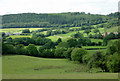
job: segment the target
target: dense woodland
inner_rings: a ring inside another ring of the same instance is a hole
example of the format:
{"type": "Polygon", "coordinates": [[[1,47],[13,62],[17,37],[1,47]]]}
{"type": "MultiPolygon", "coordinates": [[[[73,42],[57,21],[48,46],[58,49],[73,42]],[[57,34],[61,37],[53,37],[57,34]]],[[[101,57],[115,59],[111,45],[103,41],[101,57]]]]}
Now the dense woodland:
{"type": "Polygon", "coordinates": [[[79,13],[81,12],[69,12],[67,13],[63,13],[47,14],[41,14],[31,13],[15,14],[7,15],[3,15],[3,21],[2,19],[3,27],[4,28],[19,28],[24,27],[22,28],[38,27],[49,27],[47,28],[52,27],[74,27],[85,26],[89,26],[98,24],[105,23],[109,22],[109,24],[107,24],[107,27],[110,27],[114,25],[117,25],[118,21],[117,18],[118,14],[117,12],[113,14],[105,15],[91,14],[89,13],[87,14],[83,12],[79,13]]]}
{"type": "Polygon", "coordinates": [[[2,52],[3,50],[3,55],[7,55],[11,54],[16,55],[26,55],[38,57],[51,58],[64,58],[68,59],[72,61],[78,61],[89,66],[89,68],[101,68],[103,72],[120,72],[120,66],[118,66],[120,63],[120,47],[119,49],[120,40],[118,40],[120,37],[120,33],[119,31],[117,35],[112,32],[109,34],[106,33],[104,37],[99,31],[99,28],[109,28],[114,26],[118,26],[118,13],[114,13],[107,15],[99,15],[89,14],[91,13],[85,14],[84,12],[78,13],[80,12],[69,12],[69,13],[49,14],[40,14],[30,13],[18,14],[4,15],[3,18],[3,28],[30,28],[30,27],[37,28],[41,27],[42,28],[51,28],[49,29],[42,29],[34,31],[31,32],[29,29],[26,29],[22,31],[22,35],[32,35],[32,37],[22,38],[15,38],[13,39],[7,35],[3,32],[2,35],[3,42],[2,52]],[[45,37],[56,35],[59,34],[66,34],[72,31],[79,31],[75,34],[71,35],[71,38],[64,41],[60,38],[55,42],[54,42],[50,39],[45,37]],[[83,46],[107,46],[106,50],[104,52],[102,51],[97,51],[94,53],[90,55],[86,50],[81,47],[83,46]],[[102,42],[97,42],[99,43],[93,42],[91,40],[91,38],[97,39],[101,39],[104,41],[102,42]],[[42,34],[38,34],[36,33],[41,32],[43,31],[47,31],[46,35],[42,34]],[[94,33],[97,33],[94,35],[90,35],[91,29],[94,29],[94,33]],[[82,27],[78,29],[70,29],[70,27],[82,27]],[[96,24],[101,24],[95,28],[91,25],[98,25],[96,24]],[[81,30],[86,30],[82,33],[78,32],[81,30]],[[87,37],[84,36],[83,33],[87,33],[87,37]],[[39,48],[35,47],[37,46],[41,46],[39,48]]]}

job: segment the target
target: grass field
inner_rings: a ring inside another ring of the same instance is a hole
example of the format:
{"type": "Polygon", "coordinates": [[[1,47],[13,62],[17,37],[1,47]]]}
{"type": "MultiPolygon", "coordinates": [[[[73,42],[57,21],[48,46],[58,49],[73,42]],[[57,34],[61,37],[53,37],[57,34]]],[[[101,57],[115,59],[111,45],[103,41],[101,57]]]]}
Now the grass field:
{"type": "Polygon", "coordinates": [[[120,26],[115,26],[117,27],[113,27],[106,29],[106,32],[118,32],[118,27],[120,26]]]}
{"type": "Polygon", "coordinates": [[[93,54],[97,51],[103,51],[103,53],[106,49],[106,46],[82,46],[82,48],[86,49],[90,49],[92,50],[88,50],[86,51],[90,54],[93,54]],[[96,50],[94,49],[97,48],[96,50]]]}
{"type": "Polygon", "coordinates": [[[28,37],[31,38],[33,36],[29,35],[12,35],[8,37],[11,37],[12,39],[19,38],[24,38],[28,37]]]}
{"type": "Polygon", "coordinates": [[[22,30],[27,29],[31,30],[29,31],[34,31],[40,29],[44,29],[42,28],[7,28],[5,29],[0,29],[0,31],[5,32],[12,32],[10,33],[22,32],[22,30]]]}
{"type": "Polygon", "coordinates": [[[86,72],[90,69],[88,67],[82,64],[80,64],[77,62],[69,61],[66,59],[54,59],[50,58],[52,59],[46,58],[40,58],[28,56],[19,55],[16,55],[12,56],[4,56],[2,57],[3,65],[2,64],[3,72],[3,79],[117,79],[118,77],[118,73],[92,73],[86,72]]]}
{"type": "Polygon", "coordinates": [[[101,39],[91,39],[92,42],[103,42],[103,40],[101,39]]]}
{"type": "Polygon", "coordinates": [[[106,48],[106,46],[82,46],[82,48],[106,48]]]}

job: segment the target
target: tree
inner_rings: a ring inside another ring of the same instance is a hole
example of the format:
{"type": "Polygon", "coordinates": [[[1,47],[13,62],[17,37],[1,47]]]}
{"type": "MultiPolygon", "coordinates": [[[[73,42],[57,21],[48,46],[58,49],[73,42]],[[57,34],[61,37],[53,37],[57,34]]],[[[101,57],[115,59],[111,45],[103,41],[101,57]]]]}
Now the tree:
{"type": "Polygon", "coordinates": [[[34,44],[29,44],[27,48],[26,48],[28,52],[28,55],[34,56],[38,56],[38,52],[37,49],[34,44]]]}
{"type": "Polygon", "coordinates": [[[104,37],[103,38],[103,45],[106,46],[108,44],[109,38],[107,35],[104,37]]]}
{"type": "Polygon", "coordinates": [[[6,36],[5,35],[5,32],[2,32],[2,37],[6,36]]]}
{"type": "Polygon", "coordinates": [[[57,45],[58,49],[60,47],[69,48],[69,46],[68,42],[61,42],[57,45]]]}
{"type": "Polygon", "coordinates": [[[96,28],[92,31],[95,33],[99,32],[99,30],[100,29],[96,28]]]}
{"type": "Polygon", "coordinates": [[[27,50],[25,49],[23,44],[19,44],[15,46],[15,50],[17,54],[22,54],[26,55],[27,54],[27,50]]]}
{"type": "Polygon", "coordinates": [[[28,29],[26,29],[21,32],[23,33],[30,33],[30,30],[28,29]]]}
{"type": "Polygon", "coordinates": [[[77,45],[77,41],[78,40],[74,39],[70,38],[72,39],[67,40],[69,47],[75,47],[77,45]]]}
{"type": "Polygon", "coordinates": [[[66,50],[66,48],[62,47],[58,48],[56,48],[55,51],[54,56],[57,58],[63,58],[64,57],[64,53],[66,50]]]}
{"type": "Polygon", "coordinates": [[[43,49],[40,51],[40,55],[39,56],[47,58],[54,58],[54,49],[43,49]]]}
{"type": "Polygon", "coordinates": [[[115,39],[116,38],[114,33],[112,32],[108,35],[109,39],[115,39]]]}
{"type": "Polygon", "coordinates": [[[87,64],[90,68],[98,68],[99,67],[103,69],[102,66],[103,68],[103,62],[104,60],[103,55],[101,51],[96,51],[95,53],[91,55],[87,64]]]}
{"type": "Polygon", "coordinates": [[[82,38],[80,39],[84,38],[84,35],[83,34],[78,32],[78,33],[75,34],[71,37],[78,38],[82,38]]]}
{"type": "Polygon", "coordinates": [[[87,54],[87,51],[85,49],[81,48],[74,48],[71,54],[71,59],[74,61],[78,61],[82,62],[82,57],[87,54]]]}
{"type": "Polygon", "coordinates": [[[3,55],[6,54],[4,55],[9,54],[15,54],[15,50],[13,45],[9,44],[2,43],[2,53],[3,55]]]}
{"type": "Polygon", "coordinates": [[[87,36],[91,31],[91,29],[87,29],[83,32],[86,33],[87,33],[87,36]]]}
{"type": "Polygon", "coordinates": [[[50,41],[46,43],[43,47],[45,49],[55,49],[55,45],[54,42],[50,41]]]}
{"type": "Polygon", "coordinates": [[[113,55],[109,56],[109,58],[107,62],[107,66],[109,71],[112,72],[120,72],[120,65],[119,67],[120,63],[120,53],[119,55],[116,51],[113,55]]]}
{"type": "Polygon", "coordinates": [[[58,45],[61,41],[62,43],[62,39],[60,38],[58,38],[57,42],[56,40],[56,45],[58,45]]]}
{"type": "Polygon", "coordinates": [[[113,55],[116,51],[119,55],[120,53],[120,46],[119,48],[120,44],[120,39],[119,39],[115,41],[110,41],[107,46],[107,52],[105,52],[109,55],[113,55]]]}
{"type": "Polygon", "coordinates": [[[68,48],[64,53],[65,58],[72,60],[71,59],[71,53],[74,48],[68,48]]]}

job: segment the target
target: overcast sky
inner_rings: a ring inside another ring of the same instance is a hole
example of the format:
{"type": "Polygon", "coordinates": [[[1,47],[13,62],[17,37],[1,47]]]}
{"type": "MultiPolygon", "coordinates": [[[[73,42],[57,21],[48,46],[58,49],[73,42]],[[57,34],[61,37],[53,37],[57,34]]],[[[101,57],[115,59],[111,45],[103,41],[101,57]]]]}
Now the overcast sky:
{"type": "Polygon", "coordinates": [[[95,14],[108,14],[112,12],[117,12],[118,10],[118,1],[120,0],[0,0],[0,15],[9,14],[24,13],[29,13],[27,12],[34,13],[54,13],[69,12],[83,12],[95,14]]]}

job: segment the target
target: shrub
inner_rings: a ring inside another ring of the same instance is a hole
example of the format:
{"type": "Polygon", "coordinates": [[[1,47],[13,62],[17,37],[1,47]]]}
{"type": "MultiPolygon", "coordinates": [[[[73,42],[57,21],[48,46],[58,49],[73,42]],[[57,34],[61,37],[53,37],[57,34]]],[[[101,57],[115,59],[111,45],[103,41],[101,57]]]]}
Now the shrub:
{"type": "Polygon", "coordinates": [[[85,49],[81,48],[74,48],[71,54],[71,59],[74,61],[78,61],[82,62],[82,57],[87,54],[87,51],[85,49]]]}
{"type": "Polygon", "coordinates": [[[23,33],[30,33],[30,30],[28,29],[26,29],[21,32],[23,33]]]}
{"type": "Polygon", "coordinates": [[[83,56],[82,61],[84,64],[87,64],[89,61],[91,57],[91,54],[87,54],[83,56]]]}
{"type": "Polygon", "coordinates": [[[43,49],[40,53],[40,55],[41,57],[52,58],[54,57],[54,49],[43,49]]]}
{"type": "Polygon", "coordinates": [[[66,50],[66,48],[62,47],[58,48],[56,48],[55,51],[54,56],[57,58],[63,58],[65,56],[63,54],[66,50]]]}
{"type": "Polygon", "coordinates": [[[100,51],[98,51],[96,52],[90,56],[89,60],[87,64],[90,68],[98,68],[98,67],[102,68],[103,66],[103,60],[104,62],[103,53],[100,51]]]}
{"type": "Polygon", "coordinates": [[[67,51],[64,52],[65,59],[66,58],[71,60],[71,53],[74,48],[68,48],[67,51]]]}
{"type": "Polygon", "coordinates": [[[28,54],[34,56],[38,56],[38,52],[37,49],[34,44],[29,44],[27,48],[26,48],[28,52],[28,54]]]}
{"type": "Polygon", "coordinates": [[[114,54],[110,56],[107,62],[107,67],[110,72],[120,72],[120,56],[116,51],[114,54]]]}
{"type": "Polygon", "coordinates": [[[120,54],[120,46],[119,48],[120,44],[120,40],[115,40],[117,41],[110,41],[107,46],[107,54],[112,55],[116,52],[119,54],[120,54]]]}
{"type": "Polygon", "coordinates": [[[27,50],[25,49],[23,44],[19,44],[15,46],[15,50],[17,54],[27,54],[27,50]]]}

